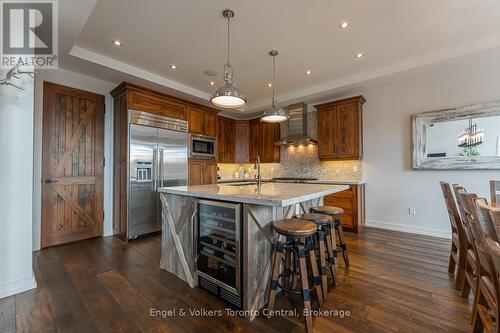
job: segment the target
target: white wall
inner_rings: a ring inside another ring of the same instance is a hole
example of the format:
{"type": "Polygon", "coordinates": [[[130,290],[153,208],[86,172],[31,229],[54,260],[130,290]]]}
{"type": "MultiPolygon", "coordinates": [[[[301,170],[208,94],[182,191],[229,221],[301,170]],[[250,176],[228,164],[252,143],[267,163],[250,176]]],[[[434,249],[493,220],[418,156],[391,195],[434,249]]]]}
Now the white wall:
{"type": "Polygon", "coordinates": [[[480,64],[468,68],[454,67],[428,78],[416,80],[378,89],[367,90],[363,93],[367,100],[364,109],[364,157],[363,176],[368,182],[366,190],[367,225],[385,228],[451,238],[449,222],[438,181],[443,180],[463,185],[467,190],[489,198],[488,180],[493,179],[500,179],[500,171],[411,171],[411,136],[410,117],[411,113],[496,101],[500,101],[500,62],[494,66],[484,66],[480,64]],[[416,215],[410,216],[408,212],[409,207],[416,207],[416,215]]]}
{"type": "MultiPolygon", "coordinates": [[[[12,87],[0,86],[0,242],[0,298],[37,287],[32,268],[32,228],[33,172],[33,79],[23,79],[22,86],[27,90],[21,91],[12,87]]],[[[4,77],[5,71],[0,71],[0,76],[4,77]]]]}
{"type": "Polygon", "coordinates": [[[112,126],[113,122],[112,115],[113,100],[109,92],[116,87],[118,83],[111,83],[93,78],[63,69],[57,70],[42,70],[36,75],[35,82],[35,108],[34,131],[35,138],[34,145],[34,192],[33,237],[33,249],[36,250],[40,249],[41,203],[41,174],[42,152],[42,123],[43,101],[43,82],[46,81],[91,92],[104,95],[105,99],[106,108],[104,130],[105,134],[104,141],[105,170],[104,171],[104,203],[105,217],[103,227],[103,231],[104,235],[112,235],[112,143],[112,126]]]}

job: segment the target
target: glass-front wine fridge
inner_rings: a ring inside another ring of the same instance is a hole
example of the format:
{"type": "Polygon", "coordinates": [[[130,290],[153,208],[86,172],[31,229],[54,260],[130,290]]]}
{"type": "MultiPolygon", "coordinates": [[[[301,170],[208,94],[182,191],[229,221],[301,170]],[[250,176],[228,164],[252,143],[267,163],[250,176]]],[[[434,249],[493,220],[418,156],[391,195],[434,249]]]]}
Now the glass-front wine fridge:
{"type": "Polygon", "coordinates": [[[199,285],[205,289],[210,291],[241,309],[242,303],[241,238],[241,204],[235,204],[231,203],[207,200],[197,200],[197,207],[197,256],[198,254],[197,266],[199,285]]]}

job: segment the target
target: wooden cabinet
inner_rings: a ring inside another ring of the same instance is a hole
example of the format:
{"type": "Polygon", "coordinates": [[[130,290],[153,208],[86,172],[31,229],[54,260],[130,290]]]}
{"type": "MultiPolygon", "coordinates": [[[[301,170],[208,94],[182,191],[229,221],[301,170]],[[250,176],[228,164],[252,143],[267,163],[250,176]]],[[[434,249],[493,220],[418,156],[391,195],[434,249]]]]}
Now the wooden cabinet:
{"type": "Polygon", "coordinates": [[[217,183],[217,162],[214,160],[205,160],[189,159],[189,168],[188,173],[189,181],[189,185],[198,185],[213,184],[217,183]]]}
{"type": "Polygon", "coordinates": [[[326,103],[314,106],[318,109],[318,156],[320,160],[337,160],[362,159],[363,153],[362,106],[365,101],[364,96],[359,96],[350,98],[326,103]]]}
{"type": "Polygon", "coordinates": [[[260,119],[254,119],[249,121],[249,161],[252,162],[256,161],[257,156],[261,154],[262,139],[261,130],[260,119]]]}
{"type": "Polygon", "coordinates": [[[217,147],[218,163],[235,163],[235,152],[236,148],[235,139],[235,120],[219,116],[217,119],[217,147]]]}
{"type": "MultiPolygon", "coordinates": [[[[127,84],[124,88],[127,90],[128,99],[127,97],[128,108],[140,111],[143,111],[169,117],[181,119],[186,119],[186,112],[187,106],[185,102],[179,101],[161,94],[148,90],[127,84]]],[[[121,87],[120,86],[114,90],[114,91],[121,87]]]]}
{"type": "Polygon", "coordinates": [[[329,195],[324,197],[324,205],[329,206],[334,206],[342,208],[345,211],[341,218],[343,229],[347,231],[357,232],[365,225],[365,187],[364,183],[359,185],[351,185],[349,190],[344,191],[329,195]]]}
{"type": "Polygon", "coordinates": [[[187,105],[187,114],[189,125],[189,133],[213,137],[217,136],[216,135],[217,123],[217,113],[215,110],[211,110],[207,108],[199,107],[201,106],[187,105]]]}
{"type": "Polygon", "coordinates": [[[262,163],[280,163],[280,147],[273,144],[280,139],[280,125],[277,124],[261,122],[260,119],[254,119],[249,121],[249,154],[250,162],[254,162],[258,154],[260,157],[262,163]]]}
{"type": "MultiPolygon", "coordinates": [[[[201,132],[216,137],[216,111],[178,99],[129,83],[124,82],[110,92],[114,99],[114,106],[113,113],[114,123],[113,134],[114,138],[113,159],[113,231],[116,236],[123,240],[127,238],[128,214],[128,193],[129,167],[127,162],[129,129],[128,122],[128,111],[131,109],[184,120],[188,119],[188,110],[195,113],[190,113],[194,118],[201,117],[196,124],[201,132]]],[[[217,178],[217,170],[216,161],[205,165],[206,175],[203,181],[215,183],[217,178]]]]}
{"type": "Polygon", "coordinates": [[[249,121],[236,121],[235,124],[235,163],[249,163],[249,121]]]}

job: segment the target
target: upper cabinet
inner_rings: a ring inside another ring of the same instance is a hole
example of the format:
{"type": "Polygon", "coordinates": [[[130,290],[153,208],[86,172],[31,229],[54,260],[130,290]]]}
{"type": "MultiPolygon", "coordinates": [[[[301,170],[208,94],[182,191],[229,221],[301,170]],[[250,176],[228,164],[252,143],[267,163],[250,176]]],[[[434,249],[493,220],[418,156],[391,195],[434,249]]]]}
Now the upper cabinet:
{"type": "Polygon", "coordinates": [[[261,122],[259,118],[256,119],[250,120],[249,125],[249,156],[250,162],[253,162],[259,155],[262,163],[280,163],[280,147],[273,144],[280,139],[280,125],[275,123],[269,123],[261,122]]]}
{"type": "Polygon", "coordinates": [[[122,84],[113,91],[117,95],[120,88],[127,90],[128,109],[132,109],[157,114],[163,116],[186,120],[186,103],[163,95],[152,91],[128,84],[122,84]]]}
{"type": "Polygon", "coordinates": [[[207,136],[214,137],[216,136],[217,116],[217,112],[200,106],[188,105],[187,108],[187,114],[189,125],[189,133],[207,136]]]}
{"type": "Polygon", "coordinates": [[[363,96],[358,96],[317,105],[315,106],[318,111],[318,156],[320,160],[339,160],[362,159],[363,152],[362,107],[366,100],[363,96]]]}
{"type": "Polygon", "coordinates": [[[235,141],[235,120],[219,116],[217,119],[217,147],[218,163],[235,163],[235,152],[236,148],[235,141]]]}
{"type": "Polygon", "coordinates": [[[249,121],[245,120],[241,121],[236,121],[235,124],[235,163],[249,163],[249,121]]]}

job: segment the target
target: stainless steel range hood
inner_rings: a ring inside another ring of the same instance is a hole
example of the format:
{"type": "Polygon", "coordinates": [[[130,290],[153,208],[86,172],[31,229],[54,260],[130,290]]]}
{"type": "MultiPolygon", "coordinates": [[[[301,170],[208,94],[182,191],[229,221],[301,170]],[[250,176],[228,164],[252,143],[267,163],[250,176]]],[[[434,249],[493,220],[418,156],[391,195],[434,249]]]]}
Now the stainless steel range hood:
{"type": "Polygon", "coordinates": [[[276,145],[293,146],[298,145],[317,144],[317,140],[311,137],[307,133],[308,124],[307,109],[307,104],[303,103],[297,103],[287,107],[290,117],[284,125],[288,127],[288,131],[287,135],[280,140],[273,143],[276,145]]]}

